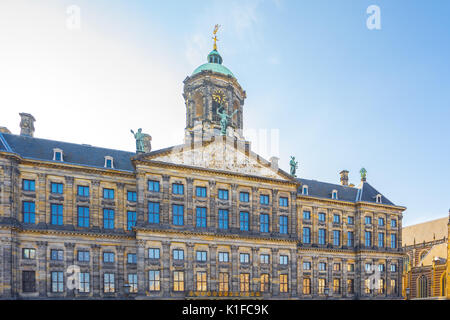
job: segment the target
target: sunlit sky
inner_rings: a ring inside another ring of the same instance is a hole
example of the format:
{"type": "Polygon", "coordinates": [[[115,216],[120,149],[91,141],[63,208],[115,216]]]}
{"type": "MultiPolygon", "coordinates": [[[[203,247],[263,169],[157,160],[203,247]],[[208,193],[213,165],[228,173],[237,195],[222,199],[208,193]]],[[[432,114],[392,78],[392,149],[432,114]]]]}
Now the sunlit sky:
{"type": "Polygon", "coordinates": [[[221,25],[218,47],[225,64],[236,76],[248,95],[244,108],[244,127],[255,130],[279,130],[280,138],[279,150],[260,150],[263,156],[279,155],[282,169],[289,170],[289,156],[294,154],[299,161],[299,177],[337,183],[341,169],[350,170],[350,183],[359,184],[359,168],[366,167],[369,182],[394,203],[408,208],[404,214],[404,226],[446,216],[450,207],[450,58],[450,1],[382,0],[301,1],[297,0],[232,0],[228,1],[200,0],[179,1],[43,0],[38,1],[2,0],[0,6],[0,126],[6,126],[14,133],[19,134],[19,112],[32,113],[36,119],[36,137],[134,151],[135,143],[129,129],[141,128],[153,136],[153,150],[179,144],[183,141],[185,122],[185,105],[182,97],[183,81],[198,66],[204,63],[212,47],[211,33],[216,22],[221,25]],[[381,30],[370,30],[366,27],[367,7],[374,4],[381,8],[381,30]],[[80,29],[68,28],[68,8],[71,4],[80,8],[80,29]]]}

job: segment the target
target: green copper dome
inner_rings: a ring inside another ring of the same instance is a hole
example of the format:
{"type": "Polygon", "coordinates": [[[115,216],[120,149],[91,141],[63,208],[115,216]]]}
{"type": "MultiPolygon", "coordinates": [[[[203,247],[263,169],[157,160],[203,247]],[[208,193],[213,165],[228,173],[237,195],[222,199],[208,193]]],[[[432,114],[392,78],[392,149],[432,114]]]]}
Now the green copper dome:
{"type": "Polygon", "coordinates": [[[203,71],[210,71],[232,76],[234,79],[235,77],[233,74],[229,69],[222,65],[223,60],[218,51],[214,50],[208,55],[207,60],[208,58],[208,63],[202,65],[195,69],[192,75],[192,76],[197,74],[203,71]]]}

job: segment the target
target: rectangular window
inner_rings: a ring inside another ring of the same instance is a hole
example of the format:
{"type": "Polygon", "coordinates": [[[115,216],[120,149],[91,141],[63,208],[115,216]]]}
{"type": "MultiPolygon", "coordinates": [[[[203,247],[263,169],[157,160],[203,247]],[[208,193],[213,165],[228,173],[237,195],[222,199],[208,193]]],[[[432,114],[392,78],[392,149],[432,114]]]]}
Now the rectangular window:
{"type": "Polygon", "coordinates": [[[288,232],[288,217],[286,216],[280,216],[279,218],[279,222],[280,234],[287,234],[288,232]]]}
{"type": "Polygon", "coordinates": [[[219,252],[219,262],[229,262],[229,253],[227,252],[219,252]]]}
{"type": "Polygon", "coordinates": [[[249,231],[249,213],[247,212],[240,212],[240,230],[243,231],[249,231]]]}
{"type": "Polygon", "coordinates": [[[365,219],[365,224],[367,225],[371,225],[372,223],[372,218],[370,216],[366,216],[365,219]]]}
{"type": "Polygon", "coordinates": [[[319,271],[326,271],[326,263],[322,262],[320,262],[318,266],[319,267],[319,271]]]}
{"type": "Polygon", "coordinates": [[[202,207],[198,207],[200,208],[196,208],[196,227],[199,228],[206,228],[207,226],[207,217],[206,208],[202,207]]]}
{"type": "Polygon", "coordinates": [[[378,246],[379,248],[383,248],[384,246],[384,233],[378,233],[378,246]]]}
{"type": "Polygon", "coordinates": [[[104,252],[103,255],[103,262],[106,263],[114,263],[115,259],[115,254],[112,252],[104,252]]]}
{"type": "Polygon", "coordinates": [[[229,290],[229,274],[224,272],[220,272],[219,275],[219,292],[228,292],[229,290]]]}
{"type": "Polygon", "coordinates": [[[303,270],[311,270],[311,262],[305,261],[307,262],[303,262],[303,270]]]}
{"type": "Polygon", "coordinates": [[[279,205],[282,207],[288,207],[288,198],[286,197],[280,197],[279,200],[279,205]]]}
{"type": "Polygon", "coordinates": [[[353,225],[354,223],[354,218],[352,216],[348,216],[347,221],[348,225],[353,225]]]}
{"type": "Polygon", "coordinates": [[[35,203],[30,201],[24,201],[23,204],[23,222],[29,224],[35,224],[35,203]]]}
{"type": "Polygon", "coordinates": [[[133,191],[128,191],[127,194],[127,200],[131,202],[136,202],[137,200],[137,193],[133,191]]]}
{"type": "Polygon", "coordinates": [[[184,250],[182,249],[174,249],[173,252],[173,258],[174,260],[178,260],[180,261],[184,260],[184,250]]]}
{"type": "Polygon", "coordinates": [[[59,204],[51,204],[51,224],[54,225],[63,225],[63,205],[59,204]]]}
{"type": "Polygon", "coordinates": [[[260,290],[262,292],[268,292],[269,290],[269,274],[263,274],[261,275],[260,290]]]}
{"type": "Polygon", "coordinates": [[[288,256],[286,255],[280,255],[279,257],[279,261],[280,265],[287,265],[288,263],[288,256]]]}
{"type": "Polygon", "coordinates": [[[372,270],[372,264],[368,263],[366,263],[365,266],[365,271],[367,272],[371,272],[372,270]]]}
{"type": "Polygon", "coordinates": [[[240,263],[249,263],[250,261],[250,255],[246,253],[240,253],[240,263]]]}
{"type": "Polygon", "coordinates": [[[28,293],[35,292],[36,290],[35,271],[23,271],[22,274],[22,290],[24,293],[28,293]]]}
{"type": "Polygon", "coordinates": [[[134,253],[128,253],[127,256],[127,263],[130,264],[136,264],[137,262],[137,255],[134,253]]]}
{"type": "Polygon", "coordinates": [[[104,188],[103,191],[103,197],[104,199],[108,199],[113,200],[114,198],[114,189],[110,189],[104,188]]]}
{"type": "Polygon", "coordinates": [[[176,195],[183,195],[184,193],[184,186],[183,184],[173,183],[172,186],[172,193],[176,195]]]}
{"type": "Polygon", "coordinates": [[[382,217],[378,218],[378,225],[380,226],[384,226],[385,225],[384,221],[385,222],[384,218],[380,218],[382,217]]]}
{"type": "Polygon", "coordinates": [[[260,263],[263,264],[269,264],[270,262],[270,258],[269,254],[261,254],[260,257],[260,263]]]}
{"type": "Polygon", "coordinates": [[[184,272],[182,271],[174,271],[174,291],[177,292],[184,291],[184,272]]]}
{"type": "Polygon", "coordinates": [[[138,287],[137,274],[128,274],[128,280],[129,292],[132,293],[137,293],[138,289],[138,287]]]}
{"type": "Polygon", "coordinates": [[[199,271],[196,275],[196,281],[197,287],[196,285],[197,291],[203,292],[206,292],[207,290],[207,273],[203,271],[199,271]]]}
{"type": "Polygon", "coordinates": [[[391,219],[391,226],[392,228],[396,228],[397,226],[397,220],[393,219],[391,219]]]}
{"type": "Polygon", "coordinates": [[[77,260],[80,262],[89,262],[90,260],[90,252],[88,251],[83,250],[79,250],[77,253],[77,260]]]}
{"type": "Polygon", "coordinates": [[[397,248],[397,241],[396,234],[391,234],[391,248],[393,249],[397,248]]]}
{"type": "Polygon", "coordinates": [[[249,202],[249,193],[247,192],[240,192],[240,202],[249,202]]]}
{"type": "Polygon", "coordinates": [[[320,279],[318,279],[318,294],[323,295],[325,292],[326,280],[322,278],[320,279]]]}
{"type": "Polygon", "coordinates": [[[61,183],[51,183],[51,193],[56,194],[63,194],[63,184],[61,183]]]}
{"type": "Polygon", "coordinates": [[[333,233],[333,245],[336,246],[340,246],[340,231],[338,230],[334,230],[333,233]]]}
{"type": "Polygon", "coordinates": [[[135,211],[127,211],[127,230],[132,230],[132,228],[136,226],[136,224],[137,216],[135,211]]]}
{"type": "Polygon", "coordinates": [[[158,248],[149,248],[148,251],[148,258],[151,259],[160,259],[160,249],[158,248]]]}
{"type": "Polygon", "coordinates": [[[104,292],[107,293],[114,293],[115,291],[115,277],[114,273],[104,273],[104,292]]]}
{"type": "Polygon", "coordinates": [[[378,267],[378,271],[380,272],[384,272],[385,270],[385,265],[383,264],[379,264],[378,267]]]}
{"type": "Polygon", "coordinates": [[[353,263],[349,263],[347,266],[347,271],[350,272],[354,272],[354,264],[353,263]]]}
{"type": "Polygon", "coordinates": [[[347,246],[349,247],[353,247],[354,245],[354,233],[350,231],[347,234],[347,246]]]}
{"type": "Polygon", "coordinates": [[[184,206],[182,205],[177,205],[173,204],[172,206],[173,220],[173,224],[179,226],[183,226],[184,224],[184,206]]]}
{"type": "Polygon", "coordinates": [[[160,185],[159,181],[149,180],[148,183],[148,191],[156,192],[160,192],[160,185]]]}
{"type": "Polygon", "coordinates": [[[333,223],[338,224],[340,223],[340,215],[336,214],[334,214],[333,217],[333,223]]]}
{"type": "Polygon", "coordinates": [[[339,263],[334,263],[333,266],[333,271],[341,271],[341,264],[339,263]]]}
{"type": "Polygon", "coordinates": [[[352,279],[348,279],[347,282],[347,290],[348,294],[354,294],[354,280],[352,279]]]}
{"type": "Polygon", "coordinates": [[[160,291],[160,271],[158,270],[150,270],[149,273],[149,291],[160,291]]]}
{"type": "Polygon", "coordinates": [[[321,222],[325,222],[326,218],[326,214],[322,212],[318,214],[318,221],[321,222]]]}
{"type": "Polygon", "coordinates": [[[280,277],[280,292],[283,293],[287,293],[288,291],[288,275],[286,274],[281,274],[280,277]]]}
{"type": "Polygon", "coordinates": [[[79,275],[79,292],[82,293],[89,293],[90,291],[90,274],[85,272],[80,272],[79,275]]]}
{"type": "Polygon", "coordinates": [[[249,292],[250,284],[250,275],[247,273],[241,273],[240,276],[240,292],[249,292]]]}
{"type": "Polygon", "coordinates": [[[326,229],[319,229],[318,232],[318,244],[321,245],[325,245],[326,241],[326,229]]]}
{"type": "Polygon", "coordinates": [[[201,187],[197,186],[196,189],[196,196],[199,197],[205,198],[207,195],[207,191],[206,187],[201,187]]]}
{"type": "Polygon", "coordinates": [[[365,234],[365,247],[371,247],[372,245],[372,232],[368,231],[366,231],[365,234]]]}
{"type": "Polygon", "coordinates": [[[336,294],[340,294],[341,292],[341,284],[340,279],[333,279],[333,293],[336,294]]]}
{"type": "Polygon", "coordinates": [[[397,294],[397,281],[395,279],[391,279],[390,282],[391,293],[392,295],[397,294]]]}
{"type": "Polygon", "coordinates": [[[78,187],[77,185],[77,195],[83,197],[89,197],[89,186],[83,186],[79,185],[78,187]]]}
{"type": "Polygon", "coordinates": [[[397,265],[395,264],[391,264],[390,267],[390,271],[392,272],[396,272],[397,270],[397,265]]]}
{"type": "Polygon", "coordinates": [[[309,278],[304,278],[303,281],[303,294],[306,295],[310,295],[311,293],[311,279],[309,278]]]}
{"type": "Polygon", "coordinates": [[[206,262],[207,260],[207,252],[205,251],[196,251],[196,261],[201,262],[206,262]]]}
{"type": "Polygon", "coordinates": [[[25,191],[35,191],[35,180],[28,180],[24,179],[23,181],[22,179],[22,190],[25,191]]]}
{"type": "Polygon", "coordinates": [[[148,222],[152,224],[159,224],[160,222],[160,204],[157,202],[148,202],[148,222]]]}
{"type": "Polygon", "coordinates": [[[52,249],[50,252],[50,254],[51,260],[56,261],[63,261],[64,259],[64,251],[62,250],[52,249]]]}
{"type": "Polygon", "coordinates": [[[85,207],[79,206],[78,209],[78,227],[81,227],[88,228],[90,223],[89,214],[89,207],[85,207]]]}
{"type": "Polygon", "coordinates": [[[310,220],[311,218],[311,212],[309,211],[303,211],[303,220],[310,220]]]}
{"type": "Polygon", "coordinates": [[[228,229],[229,223],[229,215],[228,210],[219,209],[219,229],[228,229]]]}
{"type": "Polygon", "coordinates": [[[51,291],[54,293],[59,293],[63,292],[64,288],[64,273],[61,271],[54,271],[52,272],[51,273],[51,291]]]}
{"type": "Polygon", "coordinates": [[[260,232],[269,232],[269,215],[267,214],[260,214],[260,232]]]}
{"type": "Polygon", "coordinates": [[[114,229],[114,221],[115,211],[112,209],[103,209],[103,225],[105,229],[114,229]]]}
{"type": "Polygon", "coordinates": [[[264,205],[268,205],[269,203],[269,195],[260,195],[260,204],[264,205]]]}
{"type": "Polygon", "coordinates": [[[229,198],[229,194],[228,190],[223,189],[219,189],[218,192],[218,198],[222,200],[228,200],[229,198]]]}
{"type": "Polygon", "coordinates": [[[303,243],[306,244],[310,244],[311,240],[310,235],[310,228],[308,227],[304,227],[303,230],[303,243]]]}

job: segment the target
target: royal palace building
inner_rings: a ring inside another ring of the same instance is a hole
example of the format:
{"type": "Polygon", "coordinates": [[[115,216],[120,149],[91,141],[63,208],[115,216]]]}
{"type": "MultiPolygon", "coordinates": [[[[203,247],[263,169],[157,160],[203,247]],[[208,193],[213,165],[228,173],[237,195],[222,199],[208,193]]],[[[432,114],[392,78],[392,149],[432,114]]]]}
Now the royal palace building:
{"type": "Polygon", "coordinates": [[[266,160],[254,153],[243,135],[243,111],[246,94],[231,71],[225,67],[215,45],[206,62],[184,80],[184,96],[186,107],[185,141],[180,145],[154,151],[150,147],[150,137],[140,130],[135,133],[136,153],[43,139],[34,136],[34,116],[21,112],[20,134],[12,134],[5,126],[0,129],[0,298],[7,299],[104,299],[108,298],[139,299],[253,298],[260,299],[401,299],[403,257],[401,232],[404,207],[395,205],[367,182],[365,169],[361,171],[361,181],[357,187],[348,183],[348,171],[342,170],[338,185],[295,177],[295,163],[291,164],[291,173],[280,170],[276,156],[266,160]]]}

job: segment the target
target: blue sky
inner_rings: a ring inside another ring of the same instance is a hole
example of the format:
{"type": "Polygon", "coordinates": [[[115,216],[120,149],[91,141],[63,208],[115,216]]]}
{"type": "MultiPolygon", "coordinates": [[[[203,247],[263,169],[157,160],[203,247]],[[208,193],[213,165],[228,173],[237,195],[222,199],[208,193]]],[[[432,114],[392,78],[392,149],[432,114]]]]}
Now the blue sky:
{"type": "Polygon", "coordinates": [[[360,167],[367,168],[369,182],[392,201],[408,208],[403,217],[406,225],[446,216],[450,207],[450,128],[450,20],[450,1],[390,1],[372,0],[334,1],[264,0],[207,1],[203,0],[141,1],[26,1],[18,0],[0,4],[0,70],[0,84],[5,90],[0,99],[2,110],[0,124],[18,133],[19,111],[31,112],[37,119],[35,136],[133,151],[134,141],[128,129],[141,127],[153,136],[153,148],[161,148],[182,142],[185,123],[185,108],[182,96],[182,82],[196,67],[204,62],[212,46],[211,33],[215,23],[221,24],[218,47],[226,65],[235,74],[248,96],[244,109],[244,126],[253,129],[280,129],[279,157],[282,167],[288,171],[289,155],[295,155],[300,162],[299,177],[338,183],[340,170],[350,170],[350,182],[358,184],[360,167]],[[68,30],[65,24],[68,16],[66,10],[71,4],[81,8],[81,30],[68,30]],[[378,5],[381,10],[381,30],[369,30],[366,26],[368,5],[378,5]]]}

